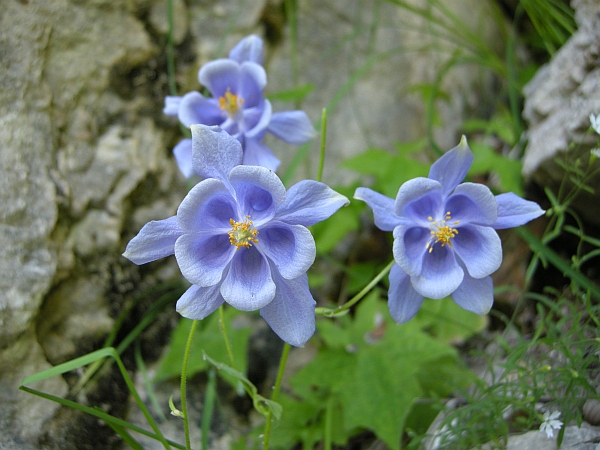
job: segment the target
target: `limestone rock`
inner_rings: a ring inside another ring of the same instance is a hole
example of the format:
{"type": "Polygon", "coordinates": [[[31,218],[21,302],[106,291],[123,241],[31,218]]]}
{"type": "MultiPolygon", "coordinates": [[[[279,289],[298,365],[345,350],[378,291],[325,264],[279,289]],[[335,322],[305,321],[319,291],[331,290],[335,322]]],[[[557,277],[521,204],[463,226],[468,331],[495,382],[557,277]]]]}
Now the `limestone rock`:
{"type": "MultiPolygon", "coordinates": [[[[596,145],[598,137],[595,133],[589,131],[590,125],[589,117],[591,113],[600,114],[600,70],[598,64],[600,56],[600,4],[594,0],[573,0],[572,5],[576,12],[575,17],[579,27],[575,33],[555,55],[548,64],[541,68],[524,90],[525,104],[523,115],[529,125],[527,136],[529,141],[523,161],[523,172],[525,176],[531,176],[541,185],[556,188],[565,176],[565,169],[555,162],[555,158],[573,167],[577,163],[580,170],[588,167],[590,149],[596,145]]],[[[600,206],[596,197],[582,191],[575,206],[586,220],[600,225],[600,206]]],[[[598,192],[600,188],[600,179],[597,175],[586,183],[598,192]]],[[[597,160],[592,169],[600,167],[597,160]]]]}

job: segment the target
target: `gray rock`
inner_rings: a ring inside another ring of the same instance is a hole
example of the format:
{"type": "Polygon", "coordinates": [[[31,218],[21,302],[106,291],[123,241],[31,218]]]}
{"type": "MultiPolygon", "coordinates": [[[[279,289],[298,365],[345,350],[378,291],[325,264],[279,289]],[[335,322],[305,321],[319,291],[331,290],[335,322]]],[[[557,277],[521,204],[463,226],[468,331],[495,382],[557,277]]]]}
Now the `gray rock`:
{"type": "MultiPolygon", "coordinates": [[[[600,114],[600,70],[598,66],[600,51],[600,4],[594,0],[573,0],[572,5],[576,12],[576,18],[579,28],[567,42],[554,56],[548,64],[541,68],[524,90],[525,102],[523,115],[529,125],[527,136],[529,142],[523,160],[523,172],[525,176],[531,176],[541,185],[556,188],[565,176],[564,168],[555,162],[556,158],[573,166],[579,158],[579,169],[587,168],[589,160],[589,151],[596,145],[598,137],[595,133],[589,131],[590,125],[589,114],[600,114]]],[[[574,205],[586,220],[599,225],[600,206],[595,195],[582,192],[574,205]]],[[[585,183],[597,191],[600,187],[600,178],[596,175],[585,183]]],[[[600,167],[597,160],[591,170],[600,167]]]]}

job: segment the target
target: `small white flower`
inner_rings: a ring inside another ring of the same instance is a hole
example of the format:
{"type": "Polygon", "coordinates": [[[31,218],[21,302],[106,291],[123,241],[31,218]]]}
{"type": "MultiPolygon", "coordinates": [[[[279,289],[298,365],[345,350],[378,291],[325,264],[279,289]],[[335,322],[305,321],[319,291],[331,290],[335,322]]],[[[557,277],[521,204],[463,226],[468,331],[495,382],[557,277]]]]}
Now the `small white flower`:
{"type": "Polygon", "coordinates": [[[596,133],[600,134],[600,114],[596,115],[594,114],[590,114],[590,116],[589,116],[592,128],[596,131],[596,133]]]}
{"type": "Polygon", "coordinates": [[[563,424],[561,420],[557,420],[561,414],[558,410],[551,413],[548,411],[543,414],[544,421],[541,424],[539,429],[541,432],[545,432],[548,438],[552,438],[554,435],[554,430],[560,430],[563,424]]]}
{"type": "Polygon", "coordinates": [[[598,158],[600,158],[600,148],[594,148],[590,150],[590,153],[597,157],[598,158]]]}

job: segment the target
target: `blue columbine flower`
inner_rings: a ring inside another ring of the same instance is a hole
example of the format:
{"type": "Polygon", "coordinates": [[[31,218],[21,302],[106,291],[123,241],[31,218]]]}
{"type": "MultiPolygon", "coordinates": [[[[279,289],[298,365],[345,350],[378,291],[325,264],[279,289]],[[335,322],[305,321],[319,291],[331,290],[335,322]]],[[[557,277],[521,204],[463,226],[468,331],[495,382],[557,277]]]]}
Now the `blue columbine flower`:
{"type": "MultiPolygon", "coordinates": [[[[263,166],[275,171],[279,165],[279,161],[263,142],[264,133],[269,132],[288,143],[300,145],[309,141],[314,135],[314,129],[309,119],[303,111],[288,111],[273,113],[270,102],[264,98],[263,91],[266,85],[266,74],[262,66],[263,58],[263,43],[259,37],[252,35],[243,39],[230,51],[229,58],[212,61],[202,66],[198,75],[200,83],[208,89],[212,97],[207,98],[195,90],[181,97],[173,96],[166,96],[163,112],[168,115],[179,118],[180,122],[187,127],[193,124],[218,125],[241,142],[244,154],[243,164],[263,166]]],[[[185,177],[193,176],[191,160],[192,144],[190,139],[182,139],[174,149],[174,154],[179,167],[185,177]]]]}
{"type": "Polygon", "coordinates": [[[295,346],[301,346],[313,335],[315,327],[314,301],[309,290],[306,272],[314,261],[316,252],[314,239],[306,227],[326,219],[341,207],[349,203],[348,199],[318,181],[302,180],[287,191],[278,177],[266,167],[242,165],[242,147],[237,140],[216,126],[192,125],[192,164],[194,171],[205,179],[192,188],[180,205],[176,215],[165,220],[149,222],[128,244],[124,256],[139,265],[174,254],[183,275],[192,285],[177,303],[177,311],[186,318],[201,320],[225,302],[243,311],[259,310],[262,316],[283,340],[295,346]]]}
{"type": "Polygon", "coordinates": [[[493,285],[490,275],[499,268],[502,260],[501,242],[495,230],[514,227],[524,224],[545,213],[536,203],[524,200],[512,193],[494,196],[487,186],[474,183],[461,183],[473,161],[473,155],[463,135],[460,145],[449,151],[432,165],[428,178],[419,177],[408,181],[401,186],[395,201],[367,188],[357,188],[354,197],[364,201],[373,209],[376,226],[385,231],[393,231],[394,239],[393,251],[395,262],[390,272],[389,307],[392,316],[399,324],[408,321],[417,313],[425,297],[438,299],[451,295],[454,301],[464,309],[480,314],[486,314],[493,304],[493,285]]]}

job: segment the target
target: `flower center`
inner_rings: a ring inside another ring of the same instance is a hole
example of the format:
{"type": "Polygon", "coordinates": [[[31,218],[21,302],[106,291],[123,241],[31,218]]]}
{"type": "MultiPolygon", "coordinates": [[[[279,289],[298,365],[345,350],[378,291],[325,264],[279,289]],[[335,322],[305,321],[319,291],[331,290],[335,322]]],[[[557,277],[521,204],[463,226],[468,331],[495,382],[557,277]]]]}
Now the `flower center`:
{"type": "Polygon", "coordinates": [[[232,219],[230,221],[232,228],[228,233],[231,245],[235,245],[237,251],[242,247],[248,248],[252,246],[252,243],[257,243],[258,241],[255,236],[260,233],[254,228],[253,223],[250,219],[250,216],[246,216],[246,220],[242,222],[237,222],[232,219]]]}
{"type": "Polygon", "coordinates": [[[223,97],[219,97],[219,108],[231,118],[236,114],[241,107],[244,101],[244,99],[235,94],[232,94],[229,88],[228,88],[223,97]]]}
{"type": "MultiPolygon", "coordinates": [[[[458,230],[448,225],[448,223],[451,219],[451,213],[447,211],[443,220],[438,221],[434,221],[431,216],[427,218],[431,223],[431,239],[427,242],[426,247],[429,251],[431,253],[435,244],[441,242],[442,247],[448,244],[451,248],[452,244],[451,239],[455,237],[458,233],[458,230]]],[[[459,224],[459,221],[455,221],[450,225],[455,225],[459,224]]]]}

